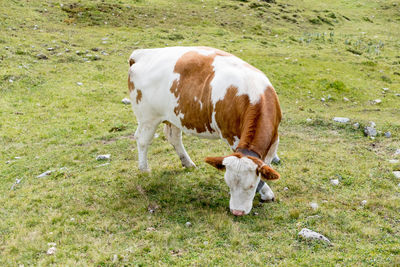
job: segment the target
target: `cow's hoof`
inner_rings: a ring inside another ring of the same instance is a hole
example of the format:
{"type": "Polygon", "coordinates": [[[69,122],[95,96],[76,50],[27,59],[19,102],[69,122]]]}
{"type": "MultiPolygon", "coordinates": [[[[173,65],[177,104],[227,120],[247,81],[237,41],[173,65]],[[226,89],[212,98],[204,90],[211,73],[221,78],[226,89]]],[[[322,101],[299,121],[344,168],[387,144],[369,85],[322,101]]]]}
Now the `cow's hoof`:
{"type": "Polygon", "coordinates": [[[264,203],[274,202],[275,200],[275,198],[273,197],[270,199],[265,199],[265,200],[261,198],[261,201],[259,202],[264,203]]]}
{"type": "Polygon", "coordinates": [[[191,161],[183,160],[181,159],[182,166],[186,168],[196,168],[196,167],[195,163],[190,160],[191,161]]]}
{"type": "Polygon", "coordinates": [[[139,168],[139,171],[142,173],[150,173],[151,172],[150,168],[146,168],[148,167],[144,168],[139,168]]]}

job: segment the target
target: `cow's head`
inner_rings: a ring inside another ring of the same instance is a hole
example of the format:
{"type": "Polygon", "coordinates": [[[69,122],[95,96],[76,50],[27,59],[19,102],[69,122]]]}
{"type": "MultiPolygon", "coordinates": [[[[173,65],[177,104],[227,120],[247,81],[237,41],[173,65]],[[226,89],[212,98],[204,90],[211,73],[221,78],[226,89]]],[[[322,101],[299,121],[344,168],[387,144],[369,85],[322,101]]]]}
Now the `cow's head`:
{"type": "Polygon", "coordinates": [[[209,164],[220,170],[225,170],[225,180],[230,189],[230,209],[233,214],[238,216],[248,214],[251,210],[254,197],[256,192],[257,186],[261,179],[266,181],[279,179],[280,175],[258,158],[244,155],[240,153],[235,153],[225,157],[208,157],[204,160],[209,164]]]}

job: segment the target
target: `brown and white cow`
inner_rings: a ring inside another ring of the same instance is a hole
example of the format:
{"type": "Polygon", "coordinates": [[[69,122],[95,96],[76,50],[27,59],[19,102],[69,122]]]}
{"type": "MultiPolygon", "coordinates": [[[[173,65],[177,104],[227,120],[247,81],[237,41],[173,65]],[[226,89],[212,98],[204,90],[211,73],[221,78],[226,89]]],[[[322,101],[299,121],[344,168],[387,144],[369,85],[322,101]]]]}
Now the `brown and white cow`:
{"type": "Polygon", "coordinates": [[[134,50],[129,59],[130,65],[128,82],[133,110],[139,123],[135,135],[137,141],[139,158],[139,170],[148,171],[147,160],[147,151],[157,127],[161,122],[165,123],[165,133],[168,141],[173,145],[184,167],[196,167],[182,144],[182,131],[201,137],[215,139],[221,138],[229,144],[234,153],[224,157],[207,157],[204,161],[221,170],[225,170],[225,180],[230,189],[230,210],[235,215],[244,215],[250,212],[256,189],[260,192],[262,200],[273,200],[274,194],[266,183],[262,182],[260,178],[265,181],[278,179],[280,175],[269,166],[279,146],[278,127],[282,116],[277,95],[268,78],[259,70],[233,55],[217,49],[206,47],[170,47],[166,48],[146,49],[134,50]]]}

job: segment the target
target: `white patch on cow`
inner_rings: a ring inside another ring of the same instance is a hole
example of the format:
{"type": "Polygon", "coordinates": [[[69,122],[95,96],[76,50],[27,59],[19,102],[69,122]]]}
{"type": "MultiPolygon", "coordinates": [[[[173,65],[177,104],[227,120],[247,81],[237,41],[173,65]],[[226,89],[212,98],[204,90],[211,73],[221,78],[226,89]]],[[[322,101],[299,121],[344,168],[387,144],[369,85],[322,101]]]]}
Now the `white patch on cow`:
{"type": "Polygon", "coordinates": [[[246,157],[239,158],[235,156],[230,156],[223,159],[223,164],[226,168],[225,176],[225,180],[230,189],[230,210],[243,211],[246,215],[251,211],[252,207],[253,200],[255,195],[257,186],[260,180],[260,177],[256,175],[257,165],[253,161],[246,157]]]}
{"type": "Polygon", "coordinates": [[[236,87],[238,91],[237,96],[245,94],[249,96],[249,100],[251,104],[256,104],[259,100],[261,95],[267,87],[271,85],[270,81],[268,79],[263,73],[251,68],[246,62],[234,56],[216,56],[213,63],[215,75],[211,82],[212,92],[211,98],[214,106],[218,101],[223,100],[229,87],[236,87]]]}
{"type": "Polygon", "coordinates": [[[232,147],[234,151],[235,150],[236,150],[237,147],[240,141],[240,139],[236,136],[234,136],[234,142],[232,147]]]}

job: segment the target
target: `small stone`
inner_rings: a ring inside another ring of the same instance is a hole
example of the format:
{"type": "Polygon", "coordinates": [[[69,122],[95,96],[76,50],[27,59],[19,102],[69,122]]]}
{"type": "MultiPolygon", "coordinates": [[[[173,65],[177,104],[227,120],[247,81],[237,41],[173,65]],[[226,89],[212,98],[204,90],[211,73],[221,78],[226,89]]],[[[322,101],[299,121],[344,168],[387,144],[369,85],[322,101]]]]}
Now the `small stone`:
{"type": "Polygon", "coordinates": [[[154,135],[154,138],[158,138],[159,136],[158,132],[157,134],[156,132],[154,135]]]}
{"type": "Polygon", "coordinates": [[[41,178],[46,176],[51,175],[51,173],[55,170],[49,170],[35,177],[37,178],[41,178]]]}
{"type": "Polygon", "coordinates": [[[106,154],[102,155],[98,155],[96,158],[96,160],[99,160],[97,161],[102,160],[110,160],[111,155],[109,154],[106,154]]]}
{"type": "Polygon", "coordinates": [[[186,222],[185,225],[187,227],[191,227],[192,225],[192,223],[190,222],[186,222]]]}
{"type": "Polygon", "coordinates": [[[284,191],[288,191],[290,189],[288,187],[284,187],[283,189],[284,191]]]}
{"type": "Polygon", "coordinates": [[[50,247],[47,251],[47,255],[51,255],[55,254],[56,250],[56,248],[54,247],[50,247]]]}
{"type": "Polygon", "coordinates": [[[349,118],[341,117],[335,117],[332,119],[336,122],[342,123],[346,123],[350,121],[350,120],[349,118]]]}
{"type": "Polygon", "coordinates": [[[343,96],[343,100],[346,102],[350,101],[348,98],[344,97],[343,96]]]}
{"type": "Polygon", "coordinates": [[[362,202],[361,200],[361,205],[364,206],[367,204],[367,200],[363,200],[362,202]]]}
{"type": "Polygon", "coordinates": [[[353,128],[355,129],[359,129],[360,125],[357,121],[356,123],[353,124],[353,128]]]}
{"type": "Polygon", "coordinates": [[[398,93],[396,93],[395,96],[400,97],[400,94],[398,93]]]}
{"type": "Polygon", "coordinates": [[[391,159],[390,158],[389,163],[394,164],[396,164],[400,162],[399,160],[395,159],[391,159]]]}
{"type": "Polygon", "coordinates": [[[311,118],[307,118],[306,120],[307,122],[311,122],[313,120],[311,118]]]}
{"type": "Polygon", "coordinates": [[[368,126],[367,125],[364,129],[364,134],[365,136],[374,137],[377,135],[377,132],[375,128],[368,126]]]}
{"type": "Polygon", "coordinates": [[[96,48],[91,48],[91,50],[95,52],[99,51],[99,48],[95,47],[96,48]]]}
{"type": "Polygon", "coordinates": [[[321,101],[324,102],[327,100],[325,98],[321,98],[321,101]]]}
{"type": "Polygon", "coordinates": [[[203,243],[204,245],[208,245],[210,243],[208,241],[204,241],[203,243]]]}
{"type": "Polygon", "coordinates": [[[400,149],[397,149],[394,154],[395,156],[400,155],[400,149]]]}
{"type": "Polygon", "coordinates": [[[394,176],[399,179],[400,179],[400,171],[393,171],[394,176]]]}
{"type": "Polygon", "coordinates": [[[260,214],[258,212],[254,212],[254,215],[257,216],[260,214]]]}
{"type": "Polygon", "coordinates": [[[337,179],[332,179],[331,178],[330,183],[335,186],[339,185],[339,180],[337,179]]]}
{"type": "Polygon", "coordinates": [[[131,100],[128,98],[124,98],[123,100],[122,98],[122,103],[126,105],[127,105],[131,104],[131,100]]]}
{"type": "Polygon", "coordinates": [[[107,52],[103,51],[100,53],[105,56],[108,56],[109,54],[107,52]]]}
{"type": "Polygon", "coordinates": [[[310,206],[313,210],[317,210],[319,206],[318,205],[317,203],[313,202],[312,203],[311,201],[310,206]]]}
{"type": "Polygon", "coordinates": [[[145,230],[148,232],[156,231],[157,230],[153,227],[149,227],[145,230]]]}
{"type": "Polygon", "coordinates": [[[298,236],[304,239],[309,240],[319,240],[327,243],[330,244],[331,242],[330,240],[321,234],[313,231],[309,229],[305,228],[303,228],[298,234],[298,236]]]}
{"type": "Polygon", "coordinates": [[[56,243],[52,242],[51,242],[47,244],[48,246],[55,247],[56,245],[56,243]]]}
{"type": "Polygon", "coordinates": [[[383,91],[389,91],[389,88],[382,88],[383,91]]]}
{"type": "Polygon", "coordinates": [[[390,138],[391,136],[391,132],[389,131],[387,132],[384,133],[384,134],[386,138],[390,138]]]}
{"type": "Polygon", "coordinates": [[[54,51],[54,48],[52,47],[48,47],[47,50],[50,51],[54,51]]]}
{"type": "Polygon", "coordinates": [[[376,127],[376,123],[372,121],[368,122],[370,123],[370,127],[375,128],[376,127]]]}
{"type": "Polygon", "coordinates": [[[77,82],[78,87],[79,86],[82,86],[84,84],[81,82],[77,82]]]}
{"type": "Polygon", "coordinates": [[[39,55],[38,53],[36,57],[41,60],[46,60],[49,58],[44,54],[40,53],[39,55]]]}
{"type": "Polygon", "coordinates": [[[380,99],[376,99],[371,102],[374,104],[379,104],[383,101],[380,99]]]}

